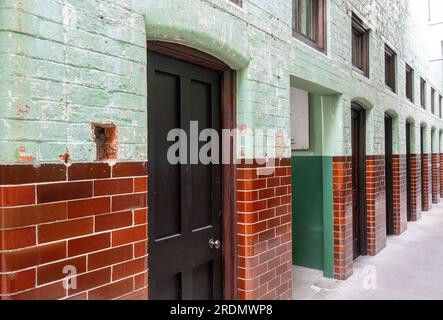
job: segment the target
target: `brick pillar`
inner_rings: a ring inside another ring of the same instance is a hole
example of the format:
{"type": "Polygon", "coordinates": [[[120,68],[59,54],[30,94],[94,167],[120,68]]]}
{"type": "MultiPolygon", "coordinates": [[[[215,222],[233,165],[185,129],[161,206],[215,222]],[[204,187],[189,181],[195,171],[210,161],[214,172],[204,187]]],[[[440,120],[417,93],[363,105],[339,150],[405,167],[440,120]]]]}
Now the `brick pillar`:
{"type": "Polygon", "coordinates": [[[443,153],[440,153],[439,156],[440,165],[439,169],[440,173],[440,198],[443,198],[443,153]]]}
{"type": "Polygon", "coordinates": [[[368,254],[374,256],[386,246],[386,202],[385,179],[385,155],[367,156],[366,167],[367,181],[366,185],[367,199],[367,227],[368,249],[368,254]]]}
{"type": "Polygon", "coordinates": [[[432,154],[432,203],[437,205],[440,201],[440,186],[439,167],[440,163],[439,154],[432,154]]]}
{"type": "Polygon", "coordinates": [[[238,246],[238,298],[242,300],[292,299],[292,216],[291,163],[290,159],[275,160],[275,165],[266,168],[255,161],[242,161],[237,168],[237,176],[238,246]]]}
{"type": "Polygon", "coordinates": [[[28,165],[0,166],[0,242],[1,269],[0,274],[0,299],[26,300],[81,299],[147,299],[147,166],[145,162],[135,163],[119,163],[111,167],[105,163],[92,163],[74,164],[68,167],[63,164],[44,164],[38,167],[28,165]],[[66,275],[63,271],[66,266],[74,266],[77,274],[77,288],[64,289],[63,280],[66,275]]]}
{"type": "Polygon", "coordinates": [[[432,183],[431,174],[431,162],[430,155],[428,154],[423,154],[422,156],[422,160],[424,163],[422,167],[423,167],[422,179],[422,188],[423,188],[422,192],[423,209],[422,211],[428,211],[431,209],[432,205],[432,193],[431,195],[432,190],[431,183],[432,183]]]}
{"type": "Polygon", "coordinates": [[[406,162],[406,155],[394,155],[393,158],[393,214],[394,234],[399,235],[403,233],[407,228],[407,185],[406,162]]]}
{"type": "Polygon", "coordinates": [[[352,186],[352,157],[333,157],[333,192],[334,214],[334,277],[339,280],[344,280],[350,277],[353,272],[353,219],[352,186]]]}
{"type": "Polygon", "coordinates": [[[411,199],[409,199],[411,206],[411,221],[418,221],[421,217],[421,163],[419,155],[411,154],[409,157],[410,165],[411,187],[411,199]]]}

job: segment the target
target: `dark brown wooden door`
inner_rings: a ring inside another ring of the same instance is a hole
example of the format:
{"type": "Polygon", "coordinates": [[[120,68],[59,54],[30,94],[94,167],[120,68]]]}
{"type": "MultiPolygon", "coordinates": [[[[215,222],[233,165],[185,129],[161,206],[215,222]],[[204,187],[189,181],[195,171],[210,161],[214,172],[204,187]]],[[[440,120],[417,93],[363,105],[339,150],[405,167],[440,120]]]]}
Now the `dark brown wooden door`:
{"type": "Polygon", "coordinates": [[[367,251],[366,238],[367,240],[366,229],[366,147],[365,111],[359,106],[353,104],[351,121],[352,131],[352,192],[353,212],[353,254],[355,259],[361,255],[366,255],[367,251]]]}
{"type": "Polygon", "coordinates": [[[411,164],[411,127],[410,123],[406,123],[406,160],[407,182],[407,217],[408,221],[411,221],[412,212],[411,201],[412,197],[412,193],[411,164]]]}
{"type": "Polygon", "coordinates": [[[354,259],[361,255],[360,250],[360,220],[359,197],[359,139],[359,122],[358,113],[352,110],[352,171],[353,181],[352,185],[353,187],[352,191],[353,213],[353,251],[354,259]]]}
{"type": "Polygon", "coordinates": [[[391,236],[394,232],[393,221],[393,122],[391,117],[386,115],[385,118],[385,166],[386,200],[386,233],[391,236]]]}
{"type": "Polygon", "coordinates": [[[421,127],[420,131],[421,151],[421,198],[422,211],[424,211],[426,209],[425,198],[425,193],[424,174],[425,163],[424,158],[424,134],[425,128],[423,127],[421,127]]]}
{"type": "Polygon", "coordinates": [[[149,202],[149,299],[160,300],[170,299],[175,300],[222,299],[222,244],[216,241],[222,241],[221,216],[221,167],[217,164],[203,165],[198,158],[198,152],[207,142],[196,142],[191,136],[199,135],[204,129],[213,129],[220,133],[221,129],[220,107],[221,99],[220,92],[221,86],[219,73],[199,66],[148,51],[148,108],[149,202]],[[187,134],[186,145],[176,154],[185,157],[187,161],[182,160],[177,164],[171,164],[167,157],[169,149],[176,141],[167,141],[168,132],[173,129],[181,129],[187,134]],[[198,130],[193,129],[192,121],[198,121],[198,130]]]}

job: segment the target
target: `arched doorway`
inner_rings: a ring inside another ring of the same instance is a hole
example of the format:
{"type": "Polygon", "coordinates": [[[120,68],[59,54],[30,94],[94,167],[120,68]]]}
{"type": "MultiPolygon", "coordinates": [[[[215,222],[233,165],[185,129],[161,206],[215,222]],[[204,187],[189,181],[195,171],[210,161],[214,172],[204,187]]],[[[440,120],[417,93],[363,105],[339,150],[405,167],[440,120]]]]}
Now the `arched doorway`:
{"type": "Polygon", "coordinates": [[[352,180],[353,223],[353,253],[354,259],[367,254],[367,234],[366,211],[366,112],[358,103],[352,103],[352,180]]]}
{"type": "Polygon", "coordinates": [[[394,201],[393,197],[394,193],[393,184],[393,118],[389,114],[385,114],[385,175],[386,197],[386,234],[390,235],[394,234],[394,201]]]}
{"type": "Polygon", "coordinates": [[[413,209],[412,207],[414,202],[412,198],[413,193],[412,190],[412,181],[413,183],[412,174],[412,134],[413,126],[408,120],[406,123],[406,161],[407,183],[407,220],[412,222],[413,209]]]}
{"type": "MultiPolygon", "coordinates": [[[[221,160],[204,164],[198,159],[195,163],[191,149],[192,122],[198,122],[197,132],[198,136],[204,129],[211,129],[220,134],[222,129],[233,129],[235,125],[234,72],[220,61],[206,54],[190,48],[170,43],[150,42],[148,46],[148,131],[149,189],[149,298],[156,300],[191,300],[232,299],[236,293],[236,269],[235,202],[235,164],[220,166],[221,160]],[[172,145],[176,144],[178,137],[173,141],[168,141],[167,137],[175,128],[186,134],[188,143],[178,151],[180,160],[175,164],[168,159],[168,153],[172,145]]],[[[197,142],[199,151],[205,142],[197,142]]]]}
{"type": "Polygon", "coordinates": [[[425,144],[426,140],[425,136],[426,132],[426,126],[422,124],[420,128],[421,162],[421,207],[423,212],[429,211],[429,154],[426,154],[425,144]]]}

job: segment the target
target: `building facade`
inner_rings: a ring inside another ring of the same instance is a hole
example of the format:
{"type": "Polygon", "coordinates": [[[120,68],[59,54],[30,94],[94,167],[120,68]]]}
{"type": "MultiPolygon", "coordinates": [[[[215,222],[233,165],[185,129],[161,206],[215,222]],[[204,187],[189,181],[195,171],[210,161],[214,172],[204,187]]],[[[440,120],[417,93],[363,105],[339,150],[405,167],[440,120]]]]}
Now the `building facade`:
{"type": "Polygon", "coordinates": [[[399,235],[406,230],[408,221],[415,221],[443,196],[442,113],[443,78],[432,71],[422,35],[425,31],[427,7],[420,0],[306,0],[160,0],[95,1],[49,0],[0,0],[0,146],[0,299],[292,299],[292,264],[324,270],[325,276],[343,280],[352,275],[352,261],[360,255],[375,255],[385,247],[387,234],[399,235]],[[172,142],[165,139],[170,129],[179,128],[186,134],[193,134],[192,121],[216,132],[235,130],[235,136],[225,145],[236,161],[203,165],[198,162],[169,164],[165,155],[172,142]]]}

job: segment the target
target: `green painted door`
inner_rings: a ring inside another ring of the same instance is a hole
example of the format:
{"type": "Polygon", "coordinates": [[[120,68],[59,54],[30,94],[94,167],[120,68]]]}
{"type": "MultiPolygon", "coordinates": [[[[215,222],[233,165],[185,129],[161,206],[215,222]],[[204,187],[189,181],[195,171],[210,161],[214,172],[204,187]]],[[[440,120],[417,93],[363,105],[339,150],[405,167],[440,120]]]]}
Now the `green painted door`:
{"type": "Polygon", "coordinates": [[[324,270],[324,233],[323,204],[324,200],[323,195],[323,158],[320,156],[314,157],[308,156],[292,157],[292,162],[293,210],[293,264],[301,266],[320,270],[324,270]]]}

